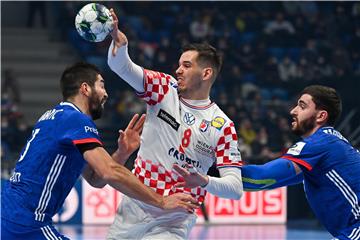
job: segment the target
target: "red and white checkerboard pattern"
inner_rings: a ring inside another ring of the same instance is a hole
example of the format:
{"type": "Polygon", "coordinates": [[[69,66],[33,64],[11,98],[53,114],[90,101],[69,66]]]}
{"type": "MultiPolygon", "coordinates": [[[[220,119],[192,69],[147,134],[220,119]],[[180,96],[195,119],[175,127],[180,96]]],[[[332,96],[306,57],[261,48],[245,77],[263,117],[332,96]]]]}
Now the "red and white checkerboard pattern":
{"type": "Polygon", "coordinates": [[[173,171],[168,171],[159,163],[154,163],[150,160],[144,160],[139,155],[135,162],[135,167],[133,172],[138,179],[146,185],[150,187],[159,194],[166,196],[176,193],[188,193],[192,196],[196,198],[199,202],[203,202],[207,191],[200,187],[192,188],[176,188],[172,186],[178,182],[182,182],[183,178],[177,172],[173,171]]]}
{"type": "Polygon", "coordinates": [[[169,84],[171,76],[167,74],[144,69],[144,86],[145,92],[141,94],[139,94],[139,97],[143,99],[150,105],[155,105],[163,100],[164,97],[167,93],[169,89],[169,84]]]}
{"type": "Polygon", "coordinates": [[[223,134],[219,139],[216,149],[217,165],[218,167],[227,166],[242,166],[241,158],[239,156],[239,159],[235,161],[234,162],[231,158],[231,151],[238,151],[237,148],[237,136],[233,121],[228,126],[224,128],[223,134]]]}

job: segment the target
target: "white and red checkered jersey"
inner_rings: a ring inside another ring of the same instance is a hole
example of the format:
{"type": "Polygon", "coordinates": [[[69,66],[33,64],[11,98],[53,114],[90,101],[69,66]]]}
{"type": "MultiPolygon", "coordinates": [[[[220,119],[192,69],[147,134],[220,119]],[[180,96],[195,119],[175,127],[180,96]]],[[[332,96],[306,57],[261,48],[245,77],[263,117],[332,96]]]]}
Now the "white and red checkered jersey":
{"type": "Polygon", "coordinates": [[[202,174],[206,174],[208,170],[215,162],[218,168],[230,166],[235,167],[241,166],[241,156],[237,146],[237,137],[235,128],[233,123],[215,103],[201,104],[196,104],[196,101],[187,101],[179,97],[177,90],[177,82],[172,76],[162,73],[148,70],[144,70],[144,86],[145,92],[137,94],[147,102],[147,115],[142,135],[140,148],[135,164],[134,173],[144,184],[152,188],[160,194],[167,195],[177,192],[188,192],[202,202],[207,192],[203,188],[199,187],[191,189],[176,189],[172,186],[177,182],[182,180],[180,176],[172,170],[174,162],[184,167],[186,163],[191,164],[202,174]]]}

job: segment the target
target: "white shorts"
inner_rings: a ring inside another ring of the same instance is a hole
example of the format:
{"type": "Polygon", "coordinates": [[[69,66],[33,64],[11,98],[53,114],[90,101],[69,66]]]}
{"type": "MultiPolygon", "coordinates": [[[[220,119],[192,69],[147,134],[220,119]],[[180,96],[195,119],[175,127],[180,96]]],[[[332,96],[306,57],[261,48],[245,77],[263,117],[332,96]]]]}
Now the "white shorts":
{"type": "Polygon", "coordinates": [[[187,239],[192,228],[196,222],[197,215],[183,212],[168,212],[163,210],[143,203],[137,200],[124,196],[116,214],[115,219],[109,230],[107,237],[108,240],[131,239],[187,239]]]}

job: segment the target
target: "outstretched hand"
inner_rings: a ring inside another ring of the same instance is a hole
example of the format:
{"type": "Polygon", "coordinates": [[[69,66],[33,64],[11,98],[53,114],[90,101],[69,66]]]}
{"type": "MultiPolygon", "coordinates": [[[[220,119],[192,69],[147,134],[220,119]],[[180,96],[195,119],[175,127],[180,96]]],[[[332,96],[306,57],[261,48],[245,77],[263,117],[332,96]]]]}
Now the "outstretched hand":
{"type": "Polygon", "coordinates": [[[204,186],[207,185],[208,181],[208,177],[201,174],[196,170],[196,168],[189,164],[186,164],[186,168],[184,168],[176,164],[173,165],[174,170],[180,174],[184,179],[184,181],[183,182],[179,182],[174,185],[176,187],[181,187],[192,188],[200,186],[204,186]]]}
{"type": "Polygon", "coordinates": [[[119,156],[122,156],[122,158],[127,159],[135,150],[139,148],[140,144],[140,139],[142,131],[146,116],[147,115],[143,114],[139,118],[139,114],[135,114],[130,121],[126,129],[124,130],[119,130],[118,145],[118,152],[119,156]]]}
{"type": "Polygon", "coordinates": [[[111,35],[114,41],[114,43],[112,51],[112,55],[115,56],[118,49],[119,48],[127,44],[128,42],[126,35],[119,30],[118,25],[118,18],[116,14],[115,13],[114,8],[113,10],[111,7],[110,12],[113,18],[113,29],[111,33],[111,35]]]}
{"type": "Polygon", "coordinates": [[[162,207],[165,210],[188,211],[186,212],[193,213],[200,205],[196,199],[189,195],[184,193],[177,193],[167,196],[165,196],[164,199],[162,207]]]}

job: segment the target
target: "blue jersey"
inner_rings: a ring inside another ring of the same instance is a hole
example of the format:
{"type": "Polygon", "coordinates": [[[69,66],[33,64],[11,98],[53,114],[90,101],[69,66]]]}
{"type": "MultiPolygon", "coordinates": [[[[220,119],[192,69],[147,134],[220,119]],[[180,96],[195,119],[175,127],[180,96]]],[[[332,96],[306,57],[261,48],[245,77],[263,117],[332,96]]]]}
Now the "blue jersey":
{"type": "Polygon", "coordinates": [[[76,145],[90,143],[102,144],[99,138],[97,129],[91,118],[83,113],[74,105],[68,102],[62,102],[53,109],[46,112],[42,115],[36,124],[32,133],[17,162],[14,173],[9,182],[2,190],[2,218],[12,222],[28,226],[43,226],[51,223],[51,218],[57,213],[71,189],[82,172],[86,162],[76,145]]]}
{"type": "Polygon", "coordinates": [[[360,234],[360,206],[359,202],[360,198],[360,155],[359,151],[352,147],[346,139],[337,131],[331,127],[324,127],[319,129],[312,135],[298,142],[288,150],[288,151],[282,158],[288,159],[296,163],[302,168],[304,177],[304,188],[309,203],[318,218],[332,235],[339,238],[352,239],[348,231],[352,229],[353,234],[360,234]]]}

